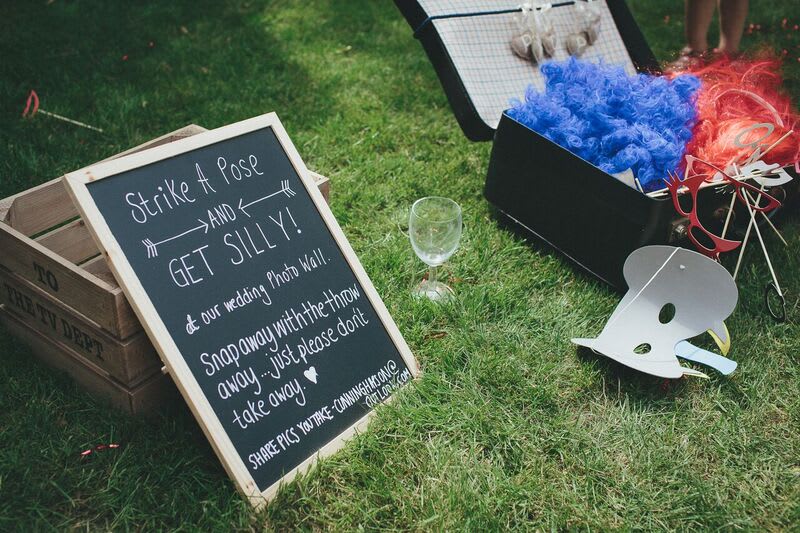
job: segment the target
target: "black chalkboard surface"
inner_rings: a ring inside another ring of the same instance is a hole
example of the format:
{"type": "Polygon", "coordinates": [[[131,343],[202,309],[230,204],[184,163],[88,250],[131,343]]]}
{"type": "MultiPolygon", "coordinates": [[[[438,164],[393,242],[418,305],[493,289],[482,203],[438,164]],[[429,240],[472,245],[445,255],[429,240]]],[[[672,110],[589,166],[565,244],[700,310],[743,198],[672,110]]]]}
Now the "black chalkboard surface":
{"type": "Polygon", "coordinates": [[[330,453],[362,423],[371,409],[417,373],[415,361],[328,208],[276,116],[269,114],[67,175],[67,185],[139,317],[230,475],[257,506],[275,492],[279,483],[310,464],[318,452],[330,453]]]}

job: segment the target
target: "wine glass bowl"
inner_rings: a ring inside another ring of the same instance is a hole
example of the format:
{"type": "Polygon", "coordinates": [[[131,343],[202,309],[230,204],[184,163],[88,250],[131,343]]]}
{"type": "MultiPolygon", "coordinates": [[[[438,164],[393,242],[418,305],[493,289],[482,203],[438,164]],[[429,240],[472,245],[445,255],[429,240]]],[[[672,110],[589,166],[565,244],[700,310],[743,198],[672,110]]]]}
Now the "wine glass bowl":
{"type": "Polygon", "coordinates": [[[419,199],[412,206],[409,217],[409,235],[412,246],[416,254],[429,268],[428,277],[413,290],[415,296],[428,298],[435,301],[449,300],[453,295],[452,289],[445,284],[437,280],[437,268],[449,259],[457,249],[462,232],[462,215],[460,206],[451,199],[433,196],[419,199]]]}

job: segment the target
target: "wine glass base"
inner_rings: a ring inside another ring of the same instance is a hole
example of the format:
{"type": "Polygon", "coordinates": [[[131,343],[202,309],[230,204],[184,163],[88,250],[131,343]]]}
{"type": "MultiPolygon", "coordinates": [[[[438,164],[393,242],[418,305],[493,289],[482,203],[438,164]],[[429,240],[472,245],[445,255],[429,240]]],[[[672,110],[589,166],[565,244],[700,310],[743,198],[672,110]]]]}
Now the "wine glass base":
{"type": "Polygon", "coordinates": [[[427,298],[432,301],[437,302],[450,302],[454,297],[454,293],[452,289],[444,283],[437,281],[432,282],[424,279],[412,292],[413,296],[420,298],[427,298]]]}

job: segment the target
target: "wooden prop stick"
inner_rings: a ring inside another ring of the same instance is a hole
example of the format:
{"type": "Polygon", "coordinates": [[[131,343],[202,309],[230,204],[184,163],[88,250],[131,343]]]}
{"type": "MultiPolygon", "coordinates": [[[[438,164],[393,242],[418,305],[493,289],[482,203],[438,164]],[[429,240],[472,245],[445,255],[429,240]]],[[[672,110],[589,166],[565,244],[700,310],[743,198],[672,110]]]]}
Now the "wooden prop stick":
{"type": "MultiPolygon", "coordinates": [[[[751,155],[747,163],[753,162],[753,158],[758,154],[761,159],[764,156],[777,146],[792,134],[795,132],[790,130],[759,154],[757,148],[751,155]]],[[[722,238],[726,237],[727,232],[735,204],[736,194],[733,194],[722,232],[722,238]]],[[[761,212],[762,215],[773,230],[784,244],[784,245],[788,246],[787,241],[782,236],[770,219],[765,213],[761,212]]],[[[737,179],[745,176],[740,176],[737,170],[737,179]]],[[[765,189],[762,184],[761,190],[765,189]]],[[[742,249],[745,246],[743,242],[742,249]]]]}
{"type": "Polygon", "coordinates": [[[38,113],[41,113],[47,116],[88,129],[102,133],[104,133],[102,129],[61,115],[44,110],[39,108],[39,99],[37,94],[33,89],[28,97],[25,108],[22,115],[24,117],[29,116],[33,116],[38,113]],[[31,110],[31,104],[33,104],[33,109],[31,110]]]}
{"type": "MultiPolygon", "coordinates": [[[[790,130],[772,144],[761,153],[759,154],[759,158],[763,158],[764,156],[792,134],[795,132],[790,130]]],[[[755,155],[755,151],[754,153],[753,155],[755,155]]],[[[753,161],[748,161],[751,162],[753,161]]]]}
{"type": "MultiPolygon", "coordinates": [[[[769,217],[763,212],[756,212],[762,215],[764,219],[780,240],[782,241],[784,245],[788,247],[788,242],[783,237],[779,230],[775,226],[769,217]]],[[[736,198],[736,193],[734,192],[723,229],[722,234],[722,238],[725,238],[731,217],[736,198]]],[[[746,245],[746,241],[749,236],[751,224],[756,223],[752,219],[748,224],[748,228],[742,244],[742,252],[746,245]]],[[[764,185],[762,184],[759,191],[764,192],[764,185]]],[[[760,196],[756,205],[760,205],[760,196]]],[[[737,180],[740,176],[737,171],[737,180]]]]}
{"type": "Polygon", "coordinates": [[[747,243],[749,239],[750,233],[752,226],[753,219],[752,218],[747,228],[741,247],[740,252],[734,271],[733,276],[734,280],[738,279],[737,278],[739,269],[741,265],[747,243]]]}
{"type": "MultiPolygon", "coordinates": [[[[766,246],[755,218],[756,211],[753,210],[750,204],[753,200],[748,191],[743,191],[747,199],[746,206],[750,215],[750,221],[748,225],[734,272],[733,278],[736,279],[744,255],[746,244],[749,238],[751,228],[755,228],[756,234],[759,241],[767,264],[769,269],[777,292],[780,297],[783,297],[782,291],[766,248],[766,246]]],[[[758,206],[758,202],[754,205],[758,206]]]]}
{"type": "MultiPolygon", "coordinates": [[[[735,268],[733,276],[735,281],[737,278],[738,272],[742,262],[747,243],[749,240],[751,230],[755,222],[755,217],[750,209],[749,203],[747,206],[750,217],[744,238],[743,238],[739,256],[735,268]]],[[[741,177],[737,166],[734,163],[734,169],[737,179],[741,177]]],[[[734,196],[732,200],[736,200],[736,194],[734,191],[734,196]]],[[[723,228],[723,238],[725,233],[723,228]]],[[[763,190],[763,186],[762,184],[761,190],[763,190]]],[[[730,212],[728,214],[730,217],[730,212]]]]}
{"type": "MultiPolygon", "coordinates": [[[[766,248],[766,246],[757,224],[753,224],[764,255],[776,289],[779,296],[783,297],[782,291],[779,284],[778,280],[766,248]]],[[[753,211],[749,203],[746,204],[751,215],[751,219],[754,223],[755,217],[755,211],[753,211]]],[[[744,191],[749,201],[753,201],[748,192],[744,191]]]]}
{"type": "Polygon", "coordinates": [[[46,111],[42,109],[39,109],[38,112],[56,119],[66,122],[98,132],[103,133],[103,129],[89,125],[57,114],[46,111]]]}
{"type": "Polygon", "coordinates": [[[779,231],[775,226],[769,217],[765,213],[761,212],[762,215],[767,223],[782,242],[784,245],[788,247],[788,242],[784,239],[782,235],[779,231]]]}
{"type": "Polygon", "coordinates": [[[735,204],[736,198],[736,194],[735,190],[734,190],[726,217],[721,236],[723,239],[727,237],[726,236],[729,225],[732,215],[735,204]]]}

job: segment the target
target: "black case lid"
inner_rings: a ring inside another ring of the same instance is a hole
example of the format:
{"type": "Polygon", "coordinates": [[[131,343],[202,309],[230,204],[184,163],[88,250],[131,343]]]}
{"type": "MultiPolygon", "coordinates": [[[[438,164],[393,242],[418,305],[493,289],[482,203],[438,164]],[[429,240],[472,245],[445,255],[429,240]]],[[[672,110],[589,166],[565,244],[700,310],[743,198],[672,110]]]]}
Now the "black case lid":
{"type": "MultiPolygon", "coordinates": [[[[465,135],[472,141],[491,141],[503,111],[510,107],[511,98],[522,98],[529,84],[543,88],[543,79],[538,69],[530,62],[515,56],[510,47],[510,40],[516,29],[514,19],[520,8],[520,0],[394,0],[421,42],[438,75],[454,113],[465,135]]],[[[594,0],[601,13],[598,40],[581,55],[586,59],[624,65],[631,74],[637,71],[659,71],[658,63],[623,0],[594,0]]],[[[559,42],[553,60],[565,59],[569,57],[563,39],[576,28],[574,1],[554,2],[548,15],[553,22],[559,42]]]]}

